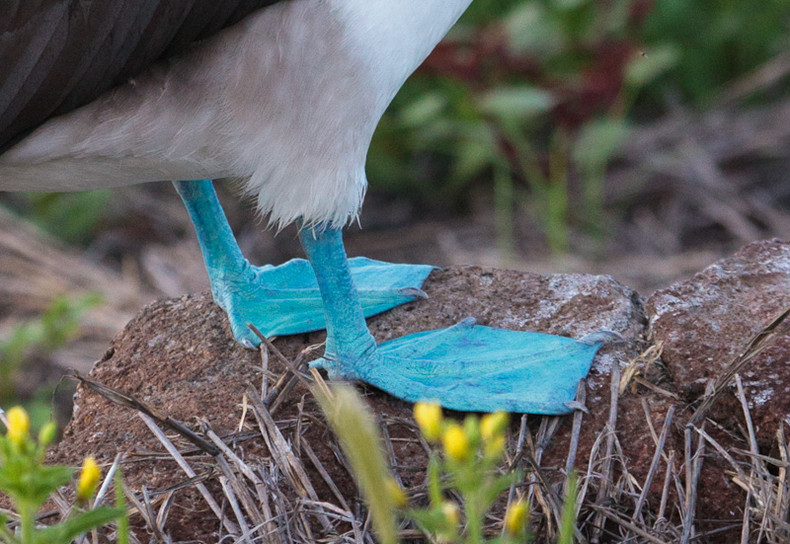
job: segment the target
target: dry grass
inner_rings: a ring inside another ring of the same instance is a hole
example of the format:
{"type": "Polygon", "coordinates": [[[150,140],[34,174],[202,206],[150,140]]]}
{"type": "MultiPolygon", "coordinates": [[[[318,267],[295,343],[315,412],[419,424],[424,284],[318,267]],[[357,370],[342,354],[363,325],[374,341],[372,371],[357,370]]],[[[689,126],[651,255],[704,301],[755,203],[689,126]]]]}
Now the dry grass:
{"type": "MultiPolygon", "coordinates": [[[[694,411],[683,431],[685,452],[677,452],[667,447],[669,435],[679,427],[674,407],[669,409],[660,428],[655,428],[646,400],[641,404],[654,448],[647,475],[637,480],[618,437],[618,404],[623,387],[619,369],[616,364],[611,377],[609,416],[587,459],[578,459],[578,437],[585,418],[583,409],[575,412],[565,471],[581,464],[577,515],[577,542],[681,543],[704,542],[725,531],[741,530],[741,542],[781,543],[790,538],[790,479],[788,475],[790,451],[783,426],[776,432],[778,459],[760,452],[739,373],[754,356],[790,330],[789,310],[758,334],[728,366],[720,379],[710,382],[705,398],[694,411]],[[702,466],[713,458],[727,465],[729,478],[744,491],[743,511],[743,523],[702,531],[695,516],[702,466]],[[706,425],[716,425],[706,417],[712,405],[731,385],[733,379],[742,410],[745,449],[726,449],[706,431],[706,425]]],[[[344,495],[334,480],[337,476],[324,467],[301,429],[304,423],[326,425],[322,418],[305,410],[305,401],[300,402],[297,418],[278,419],[278,408],[291,391],[287,384],[300,380],[321,388],[327,387],[318,372],[304,373],[308,352],[287,365],[290,370],[279,377],[265,374],[263,387],[246,391],[244,418],[254,422],[254,430],[221,437],[201,418],[197,432],[133,399],[84,378],[83,383],[112,401],[135,409],[183,472],[181,484],[154,495],[141,491],[126,490],[130,503],[159,542],[169,542],[166,525],[175,490],[193,485],[219,521],[223,542],[309,543],[322,542],[371,543],[375,540],[363,501],[358,494],[344,495]],[[245,460],[243,444],[252,439],[264,442],[271,454],[263,461],[245,460]],[[178,434],[191,444],[190,452],[179,451],[164,431],[178,434]],[[222,492],[212,495],[205,483],[208,478],[218,480],[222,492]],[[331,496],[318,496],[316,476],[331,496]]],[[[523,416],[512,434],[502,470],[524,469],[524,479],[509,490],[507,502],[526,496],[532,505],[532,519],[538,542],[553,542],[558,530],[564,490],[541,465],[543,455],[560,427],[561,417],[523,416]]],[[[389,428],[393,425],[415,426],[413,422],[379,415],[382,433],[397,478],[401,477],[389,428]]],[[[501,530],[501,509],[489,514],[487,532],[493,536],[501,530]]],[[[403,525],[399,532],[403,541],[421,537],[415,527],[403,525]]],[[[349,474],[351,470],[337,442],[330,446],[349,474]]],[[[413,502],[425,497],[424,485],[407,490],[413,502]]],[[[271,344],[263,344],[262,361],[271,356],[282,357],[271,344]]],[[[412,441],[427,451],[428,447],[415,428],[412,441]]],[[[656,351],[644,353],[642,360],[656,357],[656,351]]],[[[584,388],[580,386],[578,402],[584,404],[584,388]]]]}
{"type": "Polygon", "coordinates": [[[37,228],[27,225],[0,206],[0,338],[6,338],[10,330],[20,322],[38,316],[48,308],[54,298],[65,293],[76,296],[100,292],[104,303],[88,311],[84,317],[79,338],[54,355],[54,362],[63,368],[74,368],[87,371],[98,353],[105,351],[108,342],[134,315],[143,305],[155,296],[146,288],[132,268],[120,275],[105,267],[92,262],[41,233],[37,228]]]}

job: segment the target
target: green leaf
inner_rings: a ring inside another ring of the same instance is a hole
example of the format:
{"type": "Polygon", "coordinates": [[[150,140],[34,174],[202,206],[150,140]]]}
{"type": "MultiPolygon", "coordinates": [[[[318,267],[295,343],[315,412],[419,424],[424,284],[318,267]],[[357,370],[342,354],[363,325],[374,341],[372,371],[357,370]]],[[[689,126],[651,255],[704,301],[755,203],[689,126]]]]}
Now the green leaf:
{"type": "Polygon", "coordinates": [[[433,92],[424,95],[418,98],[402,110],[400,114],[400,120],[405,126],[414,127],[418,127],[440,116],[443,110],[447,107],[448,103],[446,97],[442,94],[438,92],[433,92]]]}
{"type": "Polygon", "coordinates": [[[504,17],[504,27],[514,52],[539,58],[546,59],[553,57],[565,48],[563,31],[549,15],[541,4],[534,2],[528,2],[520,4],[504,17]]]}
{"type": "Polygon", "coordinates": [[[119,518],[125,514],[125,509],[104,506],[86,512],[74,518],[68,520],[60,524],[40,530],[35,533],[35,544],[67,544],[80,535],[92,529],[105,525],[114,520],[119,518]]]}
{"type": "Polygon", "coordinates": [[[555,7],[561,10],[571,10],[576,9],[588,2],[588,0],[554,0],[555,7]]]}
{"type": "Polygon", "coordinates": [[[68,483],[74,470],[64,466],[44,466],[38,465],[32,460],[25,457],[18,456],[8,459],[6,464],[0,466],[0,489],[17,501],[33,504],[37,508],[59,487],[68,483]]]}
{"type": "Polygon", "coordinates": [[[667,45],[661,45],[650,49],[642,55],[637,56],[632,60],[628,64],[625,71],[625,81],[627,85],[636,88],[640,88],[650,83],[662,74],[666,72],[675,66],[679,57],[679,52],[675,46],[667,45]]]}
{"type": "Polygon", "coordinates": [[[488,146],[482,145],[477,141],[466,141],[459,143],[456,153],[456,159],[452,167],[452,171],[451,175],[455,180],[466,182],[481,174],[485,168],[491,165],[496,159],[493,150],[488,146]]]}
{"type": "Polygon", "coordinates": [[[625,140],[628,129],[626,122],[620,119],[601,119],[590,122],[583,126],[576,140],[573,152],[573,160],[579,168],[588,174],[602,168],[620,147],[625,140]]]}
{"type": "Polygon", "coordinates": [[[554,99],[548,91],[525,85],[521,86],[502,87],[496,88],[482,95],[479,103],[482,110],[487,113],[505,119],[511,119],[515,118],[526,120],[536,117],[547,112],[554,104],[554,99]]]}

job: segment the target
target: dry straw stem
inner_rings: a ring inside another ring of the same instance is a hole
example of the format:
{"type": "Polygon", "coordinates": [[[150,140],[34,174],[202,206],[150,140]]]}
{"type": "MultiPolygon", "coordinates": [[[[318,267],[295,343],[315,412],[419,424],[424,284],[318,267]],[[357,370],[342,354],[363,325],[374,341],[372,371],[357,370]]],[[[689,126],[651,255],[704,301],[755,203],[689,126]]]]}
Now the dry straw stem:
{"type": "MultiPolygon", "coordinates": [[[[158,414],[153,417],[151,408],[134,398],[100,384],[82,382],[113,402],[136,410],[169,454],[187,474],[188,479],[156,495],[166,497],[158,513],[147,492],[129,499],[151,531],[168,542],[164,529],[171,499],[177,489],[196,486],[233,542],[313,542],[317,540],[311,519],[316,520],[324,535],[334,535],[341,542],[349,535],[355,543],[368,540],[363,523],[358,520],[328,473],[322,466],[309,443],[302,439],[301,445],[339,500],[341,508],[320,499],[300,458],[293,450],[292,442],[283,435],[283,423],[277,423],[254,390],[246,392],[260,432],[257,437],[268,445],[270,455],[268,463],[248,464],[230,444],[216,433],[206,421],[201,421],[201,436],[191,430],[185,433],[182,426],[169,417],[158,414]],[[218,479],[224,502],[230,509],[231,521],[203,481],[186,461],[183,453],[156,425],[166,421],[169,428],[195,444],[194,436],[198,436],[200,445],[209,444],[197,450],[209,454],[218,479]],[[343,523],[351,525],[352,533],[347,535],[338,528],[343,523]]],[[[234,435],[233,443],[255,437],[249,433],[234,435]]]]}
{"type": "MultiPolygon", "coordinates": [[[[609,418],[604,431],[606,443],[601,474],[601,481],[596,498],[596,504],[603,504],[610,495],[610,490],[613,480],[613,461],[615,434],[617,425],[617,416],[619,399],[620,369],[619,364],[615,363],[612,367],[610,394],[609,418]]],[[[600,541],[604,525],[604,517],[602,513],[594,523],[594,529],[591,542],[596,544],[600,541]]]]}
{"type": "Polygon", "coordinates": [[[621,164],[610,172],[607,182],[608,193],[615,202],[647,202],[649,194],[665,194],[674,200],[673,204],[650,210],[644,235],[667,249],[679,247],[689,223],[677,215],[677,210],[693,205],[695,228],[722,227],[735,242],[743,243],[772,236],[784,236],[790,229],[790,215],[779,203],[787,185],[780,182],[767,184],[756,169],[745,173],[743,168],[732,168],[732,164],[761,163],[769,156],[773,161],[788,158],[787,145],[790,140],[790,101],[779,100],[756,107],[748,102],[752,93],[776,90],[789,74],[787,53],[778,56],[721,93],[721,98],[703,113],[693,112],[676,105],[671,113],[657,122],[631,131],[627,142],[620,152],[621,164]]]}
{"type": "MultiPolygon", "coordinates": [[[[661,434],[657,441],[656,448],[644,483],[631,518],[632,522],[639,520],[644,523],[641,513],[646,501],[648,492],[651,487],[661,459],[673,420],[675,407],[673,404],[667,412],[661,434]]],[[[651,430],[651,434],[655,436],[655,432],[652,426],[652,420],[647,403],[643,398],[642,405],[645,416],[651,430]]]]}
{"type": "Polygon", "coordinates": [[[88,378],[76,372],[72,374],[80,383],[114,403],[137,411],[142,415],[147,416],[150,420],[175,432],[192,443],[200,449],[211,455],[218,453],[217,448],[208,441],[191,430],[184,424],[167,415],[161,415],[148,405],[133,397],[99,382],[88,378]]]}
{"type": "MultiPolygon", "coordinates": [[[[305,426],[325,425],[300,399],[298,417],[278,420],[272,410],[286,402],[295,402],[287,384],[302,381],[336,407],[338,396],[313,368],[309,375],[302,372],[304,353],[280,376],[271,376],[265,399],[254,387],[240,394],[247,398],[247,413],[253,414],[256,428],[224,438],[204,422],[199,432],[163,414],[157,414],[137,399],[88,380],[82,383],[117,403],[146,414],[153,432],[169,443],[154,421],[199,447],[189,454],[202,453],[201,465],[214,468],[200,477],[193,469],[183,481],[153,497],[147,493],[139,493],[129,500],[142,515],[153,533],[166,542],[165,524],[177,488],[200,485],[216,494],[212,499],[229,542],[303,543],[320,541],[372,543],[371,517],[359,492],[345,496],[304,432],[305,426]],[[246,461],[237,444],[254,438],[266,443],[270,457],[253,463],[246,461]],[[328,496],[319,496],[315,489],[319,481],[329,489],[328,496]],[[218,479],[220,486],[205,485],[207,478],[218,479]]],[[[729,526],[703,533],[697,529],[695,514],[699,477],[706,445],[730,465],[733,481],[747,492],[741,541],[775,543],[786,542],[790,532],[787,521],[790,510],[790,488],[788,484],[788,448],[782,427],[777,434],[780,458],[775,460],[759,453],[742,387],[738,394],[744,411],[746,450],[722,448],[702,426],[689,427],[685,439],[689,451],[683,460],[667,447],[676,412],[670,407],[659,430],[654,427],[649,403],[642,403],[647,430],[654,444],[648,473],[638,481],[633,474],[616,434],[620,394],[630,394],[615,368],[611,376],[609,417],[604,428],[598,431],[579,482],[576,541],[653,543],[697,542],[729,526]],[[651,497],[660,495],[660,504],[650,504],[651,497]]],[[[585,412],[577,411],[572,418],[522,416],[514,442],[506,453],[504,470],[524,469],[524,480],[510,487],[508,505],[518,498],[530,498],[536,542],[549,543],[556,538],[561,512],[564,481],[556,477],[566,472],[542,465],[544,455],[562,425],[572,425],[567,457],[560,465],[567,470],[577,462],[578,437],[585,424],[585,412]]],[[[352,422],[351,429],[385,429],[375,438],[383,444],[375,464],[380,467],[397,466],[396,451],[388,427],[392,425],[411,427],[410,438],[397,438],[428,449],[411,420],[382,416],[379,421],[352,422]]],[[[332,440],[327,444],[350,475],[358,473],[354,460],[332,440]]],[[[763,350],[773,334],[783,334],[782,321],[749,344],[763,350]]],[[[494,512],[487,520],[486,535],[500,532],[501,516],[494,512]]],[[[392,533],[403,539],[420,536],[411,526],[392,533]]],[[[423,485],[410,489],[412,500],[418,501],[426,494],[423,485]]],[[[170,442],[167,454],[177,460],[185,456],[170,442]]],[[[746,349],[734,364],[753,359],[755,350],[746,349]]],[[[584,389],[579,389],[577,401],[584,402],[584,389]]],[[[268,345],[269,356],[282,357],[268,345]]],[[[350,412],[363,414],[358,406],[350,412]]]]}
{"type": "Polygon", "coordinates": [[[721,395],[728,391],[728,387],[735,375],[767,348],[771,346],[780,338],[790,333],[790,308],[788,308],[771,321],[768,325],[753,337],[742,351],[734,357],[726,367],[723,373],[718,376],[713,385],[713,393],[707,396],[689,421],[688,426],[698,426],[721,395]]]}
{"type": "Polygon", "coordinates": [[[790,513],[790,480],[788,480],[788,463],[790,459],[784,426],[777,428],[776,441],[779,458],[773,458],[760,453],[753,427],[747,398],[740,383],[740,377],[736,375],[737,396],[741,405],[744,419],[745,440],[749,446],[748,450],[733,448],[727,449],[702,429],[693,428],[705,441],[711,445],[730,467],[732,481],[745,491],[744,515],[741,527],[741,542],[764,542],[770,544],[785,544],[790,536],[790,524],[787,520],[790,513]]]}
{"type": "MultiPolygon", "coordinates": [[[[137,413],[151,431],[162,444],[168,452],[189,478],[195,478],[196,474],[175,446],[158,427],[153,419],[146,413],[141,411],[137,413]]],[[[223,520],[226,529],[231,533],[239,531],[229,520],[225,519],[219,506],[203,483],[197,483],[196,487],[218,519],[223,520]]]]}

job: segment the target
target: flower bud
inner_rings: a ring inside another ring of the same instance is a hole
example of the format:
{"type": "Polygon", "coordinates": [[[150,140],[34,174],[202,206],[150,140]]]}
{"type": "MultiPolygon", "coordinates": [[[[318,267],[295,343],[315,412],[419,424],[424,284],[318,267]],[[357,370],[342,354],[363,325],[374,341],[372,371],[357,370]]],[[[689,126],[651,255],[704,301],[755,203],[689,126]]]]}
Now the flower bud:
{"type": "Polygon", "coordinates": [[[38,441],[41,446],[47,446],[56,438],[57,427],[54,421],[48,421],[40,430],[38,436],[38,441]]]}
{"type": "Polygon", "coordinates": [[[404,508],[409,505],[408,499],[404,490],[393,477],[387,477],[384,484],[386,493],[389,495],[396,507],[400,508],[404,508]]]}
{"type": "Polygon", "coordinates": [[[464,420],[463,427],[470,444],[470,448],[475,449],[479,446],[481,437],[479,421],[478,417],[469,414],[464,420]]]}
{"type": "Polygon", "coordinates": [[[501,456],[505,448],[505,436],[500,434],[492,439],[484,442],[484,455],[487,459],[498,460],[501,456]]]}
{"type": "Polygon", "coordinates": [[[9,441],[19,447],[23,447],[29,437],[30,421],[28,414],[21,406],[15,406],[8,410],[7,415],[8,424],[7,433],[7,437],[9,441]]]}
{"type": "Polygon", "coordinates": [[[459,526],[461,521],[459,508],[453,501],[443,501],[440,506],[440,511],[443,518],[441,526],[436,533],[436,542],[444,544],[456,542],[458,539],[459,526]]]}
{"type": "Polygon", "coordinates": [[[445,453],[451,458],[457,461],[463,461],[468,459],[471,455],[471,451],[469,439],[463,428],[458,423],[452,423],[447,425],[442,436],[442,443],[445,453]]]}
{"type": "Polygon", "coordinates": [[[460,523],[460,512],[458,507],[455,502],[450,501],[446,501],[442,503],[441,508],[442,513],[448,526],[457,527],[460,523]]]}
{"type": "Polygon", "coordinates": [[[523,537],[526,533],[526,525],[528,514],[528,503],[522,500],[518,500],[518,501],[510,505],[506,512],[504,521],[505,531],[510,535],[516,537],[523,537]]]}
{"type": "Polygon", "coordinates": [[[504,434],[505,429],[507,428],[509,417],[507,413],[502,411],[484,415],[481,420],[480,429],[482,438],[484,441],[488,441],[492,440],[496,437],[504,434]]]}
{"type": "Polygon", "coordinates": [[[426,439],[432,442],[438,442],[441,436],[443,419],[441,408],[437,403],[417,402],[414,407],[414,416],[421,432],[426,439]]]}
{"type": "Polygon", "coordinates": [[[101,474],[100,469],[94,457],[88,455],[84,460],[78,482],[76,487],[78,501],[87,502],[93,495],[98,485],[101,474]]]}

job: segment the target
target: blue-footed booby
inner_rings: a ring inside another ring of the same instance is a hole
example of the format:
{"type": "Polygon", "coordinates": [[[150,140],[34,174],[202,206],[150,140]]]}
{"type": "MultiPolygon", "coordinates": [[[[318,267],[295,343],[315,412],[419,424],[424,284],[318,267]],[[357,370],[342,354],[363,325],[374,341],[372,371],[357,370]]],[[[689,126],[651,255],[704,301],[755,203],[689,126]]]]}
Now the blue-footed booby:
{"type": "Polygon", "coordinates": [[[250,347],[261,341],[247,326],[254,323],[267,337],[327,328],[325,355],[314,363],[334,377],[362,380],[406,400],[436,399],[447,408],[481,411],[504,410],[550,414],[568,413],[578,381],[586,375],[600,342],[478,326],[468,319],[446,330],[418,332],[377,346],[364,318],[420,297],[430,266],[392,264],[361,258],[347,259],[340,230],[357,216],[366,190],[365,159],[374,130],[395,93],[468,7],[472,0],[144,0],[6,0],[0,25],[0,191],[72,191],[166,180],[173,182],[193,221],[210,279],[214,299],[227,313],[235,339],[250,347]],[[279,266],[252,266],[241,253],[218,202],[211,180],[228,177],[245,178],[244,189],[273,227],[296,223],[307,260],[294,260],[279,266]]]}

